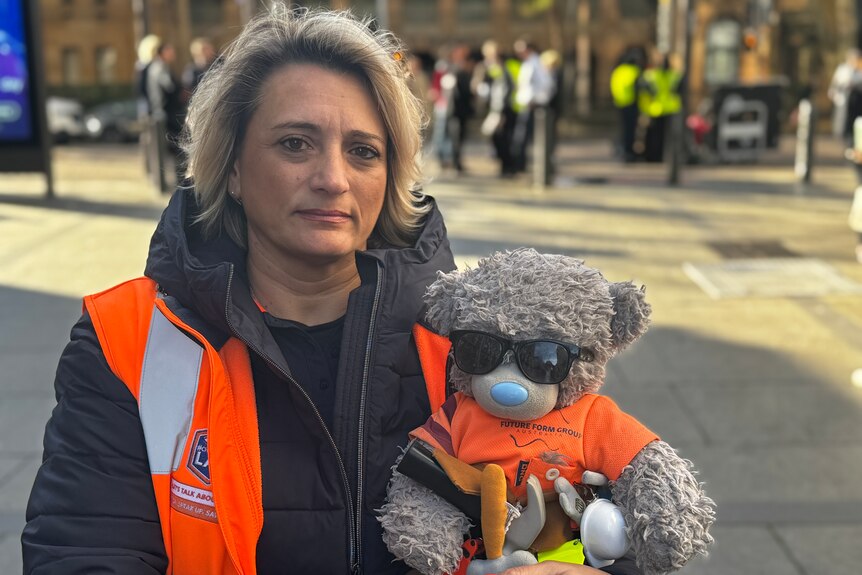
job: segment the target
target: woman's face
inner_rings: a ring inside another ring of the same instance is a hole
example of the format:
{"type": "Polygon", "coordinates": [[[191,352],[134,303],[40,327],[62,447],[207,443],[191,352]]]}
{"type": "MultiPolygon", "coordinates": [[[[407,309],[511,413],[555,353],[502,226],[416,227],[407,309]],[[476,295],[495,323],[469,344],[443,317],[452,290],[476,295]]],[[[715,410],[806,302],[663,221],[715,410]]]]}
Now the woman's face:
{"type": "Polygon", "coordinates": [[[364,249],[382,208],[387,184],[387,134],[375,102],[361,81],[355,76],[307,64],[290,64],[274,72],[262,86],[260,103],[250,120],[241,148],[230,177],[229,191],[241,199],[247,220],[249,251],[259,250],[276,259],[309,263],[330,263],[353,255],[353,251],[364,249]]]}

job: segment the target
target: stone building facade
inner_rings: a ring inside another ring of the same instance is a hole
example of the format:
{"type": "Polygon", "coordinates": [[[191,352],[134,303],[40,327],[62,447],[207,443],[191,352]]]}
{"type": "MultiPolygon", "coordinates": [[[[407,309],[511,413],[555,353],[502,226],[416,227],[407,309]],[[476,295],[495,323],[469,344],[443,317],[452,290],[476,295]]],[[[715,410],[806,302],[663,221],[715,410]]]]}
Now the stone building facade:
{"type": "MultiPolygon", "coordinates": [[[[296,4],[350,8],[361,14],[379,15],[382,23],[404,39],[414,51],[433,53],[448,42],[463,41],[476,45],[491,37],[507,48],[519,36],[530,36],[544,48],[555,48],[566,57],[568,99],[589,99],[585,107],[570,106],[571,111],[605,107],[609,101],[608,78],[617,58],[628,45],[656,46],[657,37],[667,30],[671,49],[682,50],[681,13],[688,1],[694,6],[691,46],[691,88],[696,98],[707,94],[718,83],[729,81],[757,81],[780,76],[787,78],[790,90],[797,91],[809,87],[823,95],[831,71],[843,57],[844,50],[856,44],[857,0],[326,0],[292,2],[296,4]],[[658,15],[663,9],[678,15],[664,28],[658,15]]],[[[185,47],[196,36],[206,36],[222,47],[231,40],[248,17],[267,3],[254,0],[44,0],[40,2],[46,73],[50,91],[104,97],[118,91],[128,91],[133,79],[136,39],[147,31],[172,42],[178,49],[178,73],[190,59],[185,47]]]]}

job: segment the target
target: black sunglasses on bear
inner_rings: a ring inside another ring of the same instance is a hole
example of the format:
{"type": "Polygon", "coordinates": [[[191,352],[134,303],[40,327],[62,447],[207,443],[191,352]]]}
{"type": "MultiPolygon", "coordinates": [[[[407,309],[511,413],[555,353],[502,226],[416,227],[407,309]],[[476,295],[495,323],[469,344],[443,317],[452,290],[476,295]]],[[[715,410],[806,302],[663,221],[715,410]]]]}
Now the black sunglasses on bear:
{"type": "Polygon", "coordinates": [[[557,384],[564,380],[575,360],[590,361],[594,358],[592,353],[576,345],[548,339],[514,341],[489,333],[470,330],[453,330],[448,338],[452,341],[454,361],[460,370],[473,375],[483,375],[489,373],[501,364],[507,352],[512,349],[520,371],[531,381],[541,384],[557,384]]]}

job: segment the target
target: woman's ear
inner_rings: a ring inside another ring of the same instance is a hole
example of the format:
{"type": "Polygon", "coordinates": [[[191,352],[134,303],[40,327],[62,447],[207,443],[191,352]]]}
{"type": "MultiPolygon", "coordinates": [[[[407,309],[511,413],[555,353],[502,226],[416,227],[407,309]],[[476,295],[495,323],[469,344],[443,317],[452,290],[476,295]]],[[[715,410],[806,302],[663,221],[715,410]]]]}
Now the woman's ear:
{"type": "Polygon", "coordinates": [[[242,205],[242,199],[240,181],[239,161],[237,159],[233,164],[228,180],[228,193],[233,200],[242,205]]]}
{"type": "Polygon", "coordinates": [[[462,272],[454,271],[448,273],[438,272],[437,278],[428,288],[424,296],[426,311],[425,320],[434,331],[447,337],[454,327],[458,312],[458,301],[466,297],[466,292],[464,288],[462,272]]]}
{"type": "Polygon", "coordinates": [[[610,283],[610,294],[613,300],[614,315],[611,321],[612,344],[616,352],[621,351],[641,336],[647,330],[651,307],[645,300],[645,287],[638,288],[631,282],[610,283]]]}

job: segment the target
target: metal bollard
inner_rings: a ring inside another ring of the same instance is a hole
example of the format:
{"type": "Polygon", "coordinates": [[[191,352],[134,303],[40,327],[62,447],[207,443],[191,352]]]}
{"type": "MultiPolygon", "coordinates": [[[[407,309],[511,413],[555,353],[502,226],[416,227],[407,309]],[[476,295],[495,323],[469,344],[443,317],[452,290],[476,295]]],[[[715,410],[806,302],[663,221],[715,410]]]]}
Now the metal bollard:
{"type": "Polygon", "coordinates": [[[665,156],[668,162],[667,181],[668,185],[677,186],[680,182],[680,176],[681,166],[685,160],[686,135],[684,118],[682,112],[671,115],[668,122],[670,138],[665,147],[665,156]]]}
{"type": "Polygon", "coordinates": [[[798,120],[796,149],[794,169],[798,181],[805,183],[810,183],[812,176],[814,157],[814,145],[815,113],[814,108],[810,100],[806,99],[802,99],[798,106],[798,120]]]}
{"type": "Polygon", "coordinates": [[[554,119],[554,110],[544,107],[537,107],[534,111],[533,154],[532,162],[533,182],[534,187],[541,188],[551,184],[552,169],[551,145],[552,129],[551,124],[554,119]]]}
{"type": "Polygon", "coordinates": [[[166,177],[164,172],[167,141],[165,122],[161,120],[151,119],[148,126],[148,135],[146,147],[147,159],[147,165],[151,183],[161,194],[167,187],[166,177]]]}

